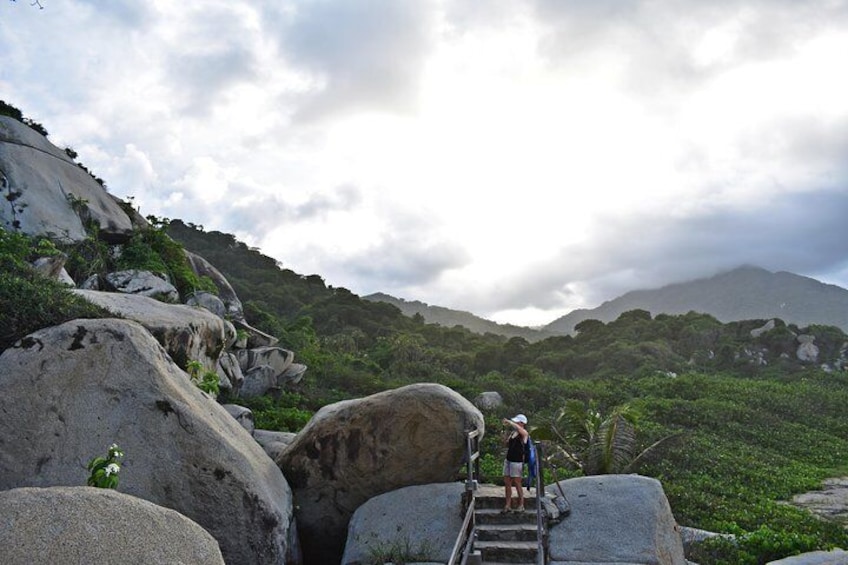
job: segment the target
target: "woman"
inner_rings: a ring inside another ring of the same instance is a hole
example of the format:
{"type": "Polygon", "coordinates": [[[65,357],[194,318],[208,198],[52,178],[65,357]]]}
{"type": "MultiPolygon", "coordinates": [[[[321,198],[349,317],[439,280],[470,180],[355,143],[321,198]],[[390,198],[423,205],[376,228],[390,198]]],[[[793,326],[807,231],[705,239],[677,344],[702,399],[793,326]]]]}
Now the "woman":
{"type": "Polygon", "coordinates": [[[525,445],[528,440],[529,435],[526,429],[527,419],[524,414],[519,414],[511,419],[503,419],[503,424],[510,426],[514,429],[505,440],[507,451],[503,469],[505,489],[505,504],[503,512],[515,511],[520,512],[524,511],[524,495],[522,487],[522,474],[524,461],[525,445]],[[513,508],[511,490],[514,485],[518,495],[518,505],[513,508]]]}

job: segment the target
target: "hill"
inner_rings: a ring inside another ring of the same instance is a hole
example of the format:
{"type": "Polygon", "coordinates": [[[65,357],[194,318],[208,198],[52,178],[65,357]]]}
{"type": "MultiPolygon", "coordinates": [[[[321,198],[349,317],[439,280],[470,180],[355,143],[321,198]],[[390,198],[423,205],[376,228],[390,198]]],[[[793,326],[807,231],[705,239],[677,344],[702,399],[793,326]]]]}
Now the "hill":
{"type": "Polygon", "coordinates": [[[515,337],[525,338],[529,342],[535,342],[558,334],[552,332],[508,324],[500,324],[475,315],[471,313],[428,304],[420,301],[409,301],[382,293],[375,293],[361,298],[368,301],[389,303],[400,309],[403,314],[410,317],[417,315],[422,316],[424,321],[446,327],[461,326],[477,334],[485,334],[490,333],[510,338],[515,337]]]}
{"type": "Polygon", "coordinates": [[[789,272],[774,272],[751,266],[745,266],[708,278],[668,285],[658,289],[632,291],[592,309],[578,309],[548,324],[543,330],[558,334],[573,333],[575,326],[584,320],[593,319],[608,322],[615,320],[623,313],[635,309],[647,310],[653,314],[684,314],[691,311],[706,313],[723,322],[778,318],[801,327],[813,324],[836,326],[848,332],[848,290],[789,272]]]}

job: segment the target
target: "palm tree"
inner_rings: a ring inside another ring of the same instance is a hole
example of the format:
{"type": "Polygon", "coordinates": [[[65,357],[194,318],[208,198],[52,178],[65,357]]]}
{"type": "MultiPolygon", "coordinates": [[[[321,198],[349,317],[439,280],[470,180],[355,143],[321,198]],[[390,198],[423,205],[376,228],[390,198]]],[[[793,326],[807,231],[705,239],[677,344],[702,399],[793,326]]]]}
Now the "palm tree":
{"type": "Polygon", "coordinates": [[[636,448],[636,425],[639,415],[628,403],[613,408],[607,415],[603,415],[594,400],[587,403],[572,399],[566,402],[549,425],[536,428],[533,432],[533,438],[549,441],[548,457],[550,462],[563,461],[568,465],[576,468],[586,475],[630,473],[658,446],[679,433],[664,437],[634,456],[636,448]]]}

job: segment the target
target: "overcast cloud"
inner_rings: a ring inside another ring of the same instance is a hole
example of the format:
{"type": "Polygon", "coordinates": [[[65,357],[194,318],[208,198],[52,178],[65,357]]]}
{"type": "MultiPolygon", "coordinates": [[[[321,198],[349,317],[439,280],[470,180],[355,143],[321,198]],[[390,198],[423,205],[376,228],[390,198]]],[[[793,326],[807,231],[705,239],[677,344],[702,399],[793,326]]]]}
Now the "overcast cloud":
{"type": "Polygon", "coordinates": [[[330,284],[364,294],[378,291],[472,312],[504,322],[542,325],[577,307],[592,307],[626,292],[715,274],[745,264],[795,272],[848,288],[848,79],[843,58],[848,51],[848,0],[662,0],[658,1],[586,0],[424,0],[417,2],[338,0],[208,0],[204,2],[43,0],[44,10],[5,0],[0,4],[0,97],[46,126],[57,146],[72,146],[115,195],[134,198],[142,213],[177,218],[233,234],[301,274],[319,273],[330,284]]]}

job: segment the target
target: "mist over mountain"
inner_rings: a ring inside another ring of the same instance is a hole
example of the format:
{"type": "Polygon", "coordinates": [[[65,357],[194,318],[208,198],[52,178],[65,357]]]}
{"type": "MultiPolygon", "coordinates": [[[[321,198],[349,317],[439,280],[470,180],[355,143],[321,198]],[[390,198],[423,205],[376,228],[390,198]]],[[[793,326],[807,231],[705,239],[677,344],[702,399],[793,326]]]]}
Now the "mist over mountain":
{"type": "Polygon", "coordinates": [[[374,302],[383,302],[391,304],[400,309],[404,315],[411,317],[420,314],[426,323],[431,323],[446,327],[462,326],[475,333],[482,334],[490,333],[510,337],[521,337],[531,342],[533,342],[560,334],[554,332],[509,324],[501,324],[482,318],[471,313],[428,304],[420,301],[409,301],[383,293],[374,293],[361,298],[374,302]]]}
{"type": "Polygon", "coordinates": [[[832,325],[848,331],[848,290],[810,278],[787,272],[773,272],[753,266],[744,266],[709,278],[668,285],[657,289],[632,291],[592,309],[578,309],[548,324],[543,329],[556,334],[572,333],[576,324],[587,319],[595,319],[605,322],[613,321],[623,312],[636,309],[648,310],[652,314],[683,314],[693,311],[710,314],[722,322],[776,318],[803,327],[811,324],[832,325]]]}

